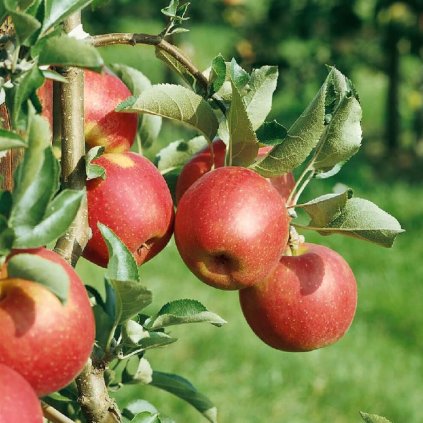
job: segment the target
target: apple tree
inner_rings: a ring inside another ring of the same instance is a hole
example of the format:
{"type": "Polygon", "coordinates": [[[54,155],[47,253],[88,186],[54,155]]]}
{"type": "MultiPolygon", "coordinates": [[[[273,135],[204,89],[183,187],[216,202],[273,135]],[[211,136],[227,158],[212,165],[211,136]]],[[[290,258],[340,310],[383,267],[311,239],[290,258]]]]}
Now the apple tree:
{"type": "MultiPolygon", "coordinates": [[[[168,23],[160,34],[124,33],[89,35],[82,30],[81,13],[91,0],[2,0],[0,4],[1,30],[0,94],[2,126],[0,133],[2,188],[0,195],[0,356],[1,378],[10,373],[7,386],[1,383],[0,421],[13,421],[27,413],[31,422],[58,422],[173,422],[141,398],[122,408],[109,394],[127,384],[144,384],[166,390],[191,404],[211,422],[217,422],[217,406],[185,378],[153,369],[147,359],[153,349],[175,343],[168,326],[203,322],[222,327],[226,321],[194,299],[171,300],[150,316],[143,311],[154,299],[140,278],[139,267],[162,251],[173,234],[183,261],[199,280],[221,290],[239,290],[243,315],[257,336],[272,347],[287,351],[307,351],[330,345],[344,335],[353,321],[357,298],[355,277],[343,257],[329,248],[304,242],[307,231],[349,236],[390,248],[402,228],[396,219],[368,200],[356,197],[349,186],[303,203],[300,197],[309,183],[335,176],[361,145],[361,106],[353,83],[334,66],[329,66],[326,81],[290,129],[268,119],[278,78],[278,68],[270,65],[248,71],[232,60],[217,55],[206,70],[200,70],[168,39],[185,29],[189,3],[173,0],[162,11],[168,23]],[[105,64],[96,47],[115,44],[146,44],[155,49],[157,58],[167,64],[181,79],[181,84],[152,84],[142,72],[122,64],[105,64]],[[142,155],[160,135],[162,119],[169,119],[190,126],[199,133],[195,138],[171,142],[158,153],[154,164],[142,155]],[[94,288],[85,286],[73,268],[81,256],[104,268],[104,295],[94,288]]],[[[379,422],[385,419],[362,412],[365,422],[379,422]]]]}

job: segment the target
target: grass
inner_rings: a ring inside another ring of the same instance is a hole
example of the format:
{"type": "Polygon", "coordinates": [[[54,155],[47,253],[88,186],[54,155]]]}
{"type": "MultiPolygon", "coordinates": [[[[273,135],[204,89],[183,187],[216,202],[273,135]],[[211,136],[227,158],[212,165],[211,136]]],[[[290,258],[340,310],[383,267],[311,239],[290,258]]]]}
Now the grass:
{"type": "MultiPolygon", "coordinates": [[[[420,423],[423,419],[420,401],[423,394],[423,362],[421,354],[423,343],[422,286],[423,273],[420,261],[423,254],[423,245],[421,241],[423,203],[415,200],[423,195],[423,188],[398,182],[390,184],[379,183],[373,187],[370,180],[357,178],[357,190],[360,195],[370,199],[399,218],[407,232],[399,237],[393,249],[388,250],[353,239],[338,236],[322,237],[316,234],[307,234],[307,240],[325,244],[341,253],[350,264],[356,276],[359,289],[359,303],[354,323],[345,337],[334,346],[308,353],[286,353],[274,350],[261,343],[253,334],[245,322],[239,308],[237,294],[215,290],[199,282],[182,263],[173,242],[158,256],[141,268],[144,283],[154,292],[154,302],[149,308],[150,312],[156,311],[165,302],[179,298],[195,298],[227,320],[228,324],[219,329],[209,325],[190,325],[172,328],[172,334],[180,340],[171,346],[148,352],[147,357],[155,369],[183,375],[215,402],[219,409],[220,422],[250,423],[261,421],[300,423],[348,423],[360,421],[358,410],[384,415],[396,423],[420,423]]],[[[141,384],[115,393],[122,406],[132,398],[141,397],[155,404],[163,413],[174,417],[177,422],[202,422],[202,417],[188,405],[171,395],[141,384]]],[[[80,262],[79,269],[87,282],[100,279],[98,269],[86,262],[80,262]]],[[[341,173],[340,181],[349,175],[341,173]]]]}

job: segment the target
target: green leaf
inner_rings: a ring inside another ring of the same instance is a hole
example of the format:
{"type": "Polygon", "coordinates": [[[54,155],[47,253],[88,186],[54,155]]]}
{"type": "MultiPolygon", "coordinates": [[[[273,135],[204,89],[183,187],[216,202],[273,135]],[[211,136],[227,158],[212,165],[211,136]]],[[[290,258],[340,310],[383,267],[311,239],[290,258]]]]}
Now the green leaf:
{"type": "Polygon", "coordinates": [[[270,122],[265,122],[260,126],[256,132],[256,135],[260,143],[268,145],[277,145],[281,143],[287,135],[287,131],[285,127],[277,122],[278,121],[274,120],[270,122]]]}
{"type": "Polygon", "coordinates": [[[45,32],[49,29],[65,19],[67,17],[90,4],[92,0],[45,0],[45,16],[43,24],[42,31],[45,32]]]}
{"type": "Polygon", "coordinates": [[[304,162],[318,142],[324,130],[325,102],[326,90],[329,76],[315,97],[306,109],[290,128],[284,141],[280,144],[274,147],[268,155],[254,166],[254,170],[263,176],[268,177],[277,176],[291,171],[304,162]]]}
{"type": "Polygon", "coordinates": [[[67,301],[70,281],[67,273],[61,265],[33,254],[22,253],[13,256],[8,262],[8,276],[12,278],[19,278],[27,280],[34,281],[43,285],[56,295],[63,303],[67,301]]]}
{"type": "Polygon", "coordinates": [[[278,72],[277,66],[265,66],[253,70],[249,82],[249,90],[244,98],[244,102],[246,106],[248,115],[252,124],[254,130],[260,127],[271,110],[272,104],[272,96],[277,86],[278,72]]]}
{"type": "Polygon", "coordinates": [[[128,100],[120,104],[116,109],[118,111],[145,113],[160,116],[179,121],[192,126],[201,132],[211,141],[216,134],[218,127],[218,121],[211,107],[201,96],[182,86],[167,84],[158,84],[144,91],[140,96],[128,100]]]}
{"type": "Polygon", "coordinates": [[[218,92],[223,85],[226,79],[227,67],[223,56],[220,54],[214,58],[212,62],[210,75],[209,78],[209,82],[212,88],[212,93],[218,92]]]}
{"type": "Polygon", "coordinates": [[[101,156],[104,152],[104,147],[102,146],[92,147],[87,153],[86,158],[86,168],[87,180],[99,178],[106,179],[106,170],[102,166],[92,163],[92,161],[101,156]]]}
{"type": "Polygon", "coordinates": [[[103,60],[97,49],[87,42],[70,37],[66,35],[60,35],[41,40],[37,48],[40,51],[38,61],[40,65],[73,66],[93,69],[99,71],[104,64],[103,60]]]}
{"type": "Polygon", "coordinates": [[[234,58],[233,58],[229,65],[230,79],[237,89],[240,91],[249,83],[250,79],[250,75],[238,64],[234,58]]]}
{"type": "Polygon", "coordinates": [[[0,191],[0,216],[4,216],[7,220],[9,218],[12,207],[12,195],[10,191],[0,191]]]}
{"type": "Polygon", "coordinates": [[[304,209],[312,219],[309,225],[322,227],[328,224],[333,218],[341,213],[347,202],[353,195],[352,190],[346,190],[344,193],[326,194],[304,204],[299,204],[295,206],[304,209]]]}
{"type": "Polygon", "coordinates": [[[258,150],[258,141],[249,118],[244,104],[238,89],[232,81],[232,100],[228,114],[228,128],[230,139],[230,143],[232,155],[230,164],[240,166],[247,166],[254,162],[257,156],[258,150]]]}
{"type": "Polygon", "coordinates": [[[155,330],[173,325],[192,323],[207,322],[219,327],[226,323],[226,321],[216,314],[208,311],[204,305],[195,300],[185,299],[181,300],[175,300],[164,305],[157,314],[158,315],[152,317],[145,322],[145,327],[150,330],[155,330]]]}
{"type": "MultiPolygon", "coordinates": [[[[14,239],[14,230],[8,226],[7,220],[4,216],[0,215],[0,258],[8,255],[12,248],[14,239]]],[[[2,264],[2,260],[0,260],[0,267],[2,264]]],[[[0,197],[0,201],[4,198],[0,197]]]]}
{"type": "Polygon", "coordinates": [[[389,420],[383,417],[373,414],[369,414],[362,412],[360,412],[360,414],[363,419],[365,423],[391,423],[389,420]]]}
{"type": "Polygon", "coordinates": [[[7,150],[13,148],[17,148],[26,147],[27,145],[24,139],[22,138],[17,134],[13,132],[5,130],[0,128],[0,151],[5,150],[7,150]]]}
{"type": "Polygon", "coordinates": [[[146,411],[136,415],[131,421],[131,423],[161,423],[161,419],[160,419],[158,414],[157,413],[153,414],[149,412],[146,411]]]}
{"type": "Polygon", "coordinates": [[[345,206],[340,210],[335,209],[334,215],[332,216],[322,214],[319,218],[320,225],[315,224],[313,221],[307,226],[295,224],[297,227],[316,230],[323,235],[328,235],[336,233],[357,238],[375,243],[385,247],[391,247],[397,235],[404,231],[398,221],[393,217],[368,200],[357,198],[351,198],[346,201],[345,206]]]}
{"type": "Polygon", "coordinates": [[[145,329],[142,325],[133,320],[127,320],[123,326],[122,330],[123,340],[124,344],[137,350],[140,349],[144,350],[154,348],[172,343],[176,341],[177,339],[170,336],[164,332],[159,332],[149,331],[145,329]]]}
{"type": "Polygon", "coordinates": [[[151,385],[169,392],[184,400],[190,404],[206,417],[211,423],[217,423],[217,408],[206,396],[202,394],[186,379],[174,374],[170,374],[162,372],[154,371],[153,372],[151,385]]]}
{"type": "MultiPolygon", "coordinates": [[[[151,82],[142,72],[132,67],[121,64],[115,64],[110,67],[128,87],[134,96],[138,96],[145,90],[151,87],[151,82]]],[[[143,114],[139,120],[138,129],[142,145],[145,148],[149,148],[157,138],[160,132],[162,123],[162,118],[158,116],[143,114]]]]}
{"type": "Polygon", "coordinates": [[[75,218],[79,209],[81,202],[85,195],[85,191],[79,191],[67,189],[60,192],[48,205],[40,223],[34,226],[20,226],[16,228],[16,239],[14,243],[14,248],[30,248],[45,245],[55,240],[65,233],[75,218]]]}
{"type": "Polygon", "coordinates": [[[136,399],[131,401],[126,405],[122,411],[122,414],[126,417],[131,419],[137,415],[138,414],[144,412],[148,412],[154,414],[154,413],[158,413],[158,411],[152,404],[145,400],[140,399],[136,399]]]}
{"type": "Polygon", "coordinates": [[[50,69],[42,69],[43,76],[47,79],[54,80],[52,81],[57,81],[63,83],[68,83],[68,79],[59,73],[50,69]]]}
{"type": "Polygon", "coordinates": [[[338,90],[343,89],[337,92],[340,97],[340,100],[331,114],[330,121],[327,127],[324,135],[317,148],[318,151],[313,163],[314,170],[327,170],[332,168],[340,162],[345,162],[359,150],[361,144],[362,132],[360,123],[362,115],[360,104],[349,88],[345,76],[335,69],[331,73],[335,86],[338,90]]]}
{"type": "Polygon", "coordinates": [[[148,289],[141,285],[138,281],[124,280],[109,279],[114,289],[116,297],[115,324],[117,325],[122,323],[139,313],[152,302],[152,293],[148,289]]]}
{"type": "Polygon", "coordinates": [[[10,11],[9,14],[11,17],[16,31],[16,35],[18,40],[20,44],[24,44],[41,26],[41,23],[34,17],[26,13],[18,11],[10,11]]]}
{"type": "Polygon", "coordinates": [[[43,74],[35,64],[30,71],[26,72],[17,85],[13,100],[12,120],[15,127],[19,127],[25,130],[25,121],[26,123],[25,115],[29,112],[26,104],[32,94],[43,84],[44,80],[43,74]]]}
{"type": "Polygon", "coordinates": [[[137,266],[134,258],[132,254],[111,229],[100,223],[98,223],[99,229],[106,243],[109,254],[109,259],[106,276],[109,280],[130,281],[139,281],[139,275],[137,266]]]}
{"type": "Polygon", "coordinates": [[[207,145],[206,139],[202,136],[198,136],[187,141],[183,140],[174,141],[164,148],[160,150],[155,159],[155,163],[159,170],[162,174],[166,173],[174,169],[182,166],[196,153],[207,145]]]}

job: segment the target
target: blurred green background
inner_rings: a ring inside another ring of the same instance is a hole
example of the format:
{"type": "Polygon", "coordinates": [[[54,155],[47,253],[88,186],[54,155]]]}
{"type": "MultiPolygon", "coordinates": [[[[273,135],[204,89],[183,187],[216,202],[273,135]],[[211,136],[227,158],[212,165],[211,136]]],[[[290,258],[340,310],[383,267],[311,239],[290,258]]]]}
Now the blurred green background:
{"type": "MultiPolygon", "coordinates": [[[[313,182],[305,193],[305,199],[330,191],[336,182],[353,187],[356,196],[367,198],[397,217],[406,231],[390,250],[341,236],[327,237],[306,233],[307,240],[324,244],[340,252],[351,265],[359,285],[359,300],[356,318],[348,334],[338,343],[328,348],[308,353],[286,353],[273,350],[260,342],[244,322],[236,293],[213,290],[199,282],[183,264],[172,241],[163,253],[141,268],[144,282],[154,293],[154,301],[148,311],[155,312],[167,301],[179,298],[196,298],[227,320],[228,324],[221,329],[202,325],[175,327],[171,333],[180,339],[176,344],[146,354],[155,369],[177,373],[186,377],[218,405],[221,423],[285,422],[290,423],[348,423],[361,421],[358,410],[384,415],[395,423],[421,423],[423,419],[423,296],[422,243],[423,193],[423,5],[423,1],[347,0],[261,0],[192,0],[188,34],[176,35],[173,40],[201,70],[207,68],[219,52],[227,59],[234,57],[247,68],[268,64],[277,64],[281,74],[271,116],[288,127],[311,99],[326,77],[325,64],[335,65],[353,80],[361,99],[363,110],[363,148],[333,179],[313,182]]],[[[93,34],[122,31],[159,33],[166,23],[159,11],[168,2],[155,0],[111,0],[84,15],[84,29],[93,34]]],[[[116,46],[101,49],[107,63],[122,62],[140,69],[155,82],[180,82],[154,55],[154,50],[147,46],[116,46]]],[[[140,385],[115,393],[122,405],[134,397],[145,398],[179,423],[202,422],[202,417],[186,403],[154,388],[140,385]]],[[[145,153],[152,158],[158,150],[169,142],[194,133],[166,121],[159,142],[145,153]]],[[[101,270],[81,259],[78,268],[87,283],[101,282],[101,270]]]]}

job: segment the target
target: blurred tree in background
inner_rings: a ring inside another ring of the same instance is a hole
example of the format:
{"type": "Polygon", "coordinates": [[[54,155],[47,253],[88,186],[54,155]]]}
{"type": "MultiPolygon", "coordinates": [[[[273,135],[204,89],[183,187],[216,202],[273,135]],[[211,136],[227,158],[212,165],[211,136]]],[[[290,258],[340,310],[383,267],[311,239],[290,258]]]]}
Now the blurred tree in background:
{"type": "MultiPolygon", "coordinates": [[[[192,19],[187,25],[192,33],[176,35],[174,40],[194,61],[201,68],[207,68],[215,54],[222,53],[227,60],[234,56],[243,66],[254,67],[271,63],[279,66],[280,73],[279,90],[275,97],[274,117],[288,126],[303,109],[326,76],[325,64],[335,65],[354,80],[363,99],[365,151],[372,158],[394,157],[396,169],[416,169],[423,158],[423,0],[261,0],[210,0],[206,1],[192,0],[189,13],[192,19]],[[204,45],[210,45],[204,52],[204,45]]],[[[157,0],[113,0],[96,7],[86,16],[88,31],[97,33],[120,30],[139,32],[158,32],[163,24],[157,0]]],[[[130,64],[142,70],[157,83],[164,78],[166,70],[151,68],[148,53],[137,63],[130,64]]],[[[163,0],[159,6],[167,6],[163,0]]]]}

